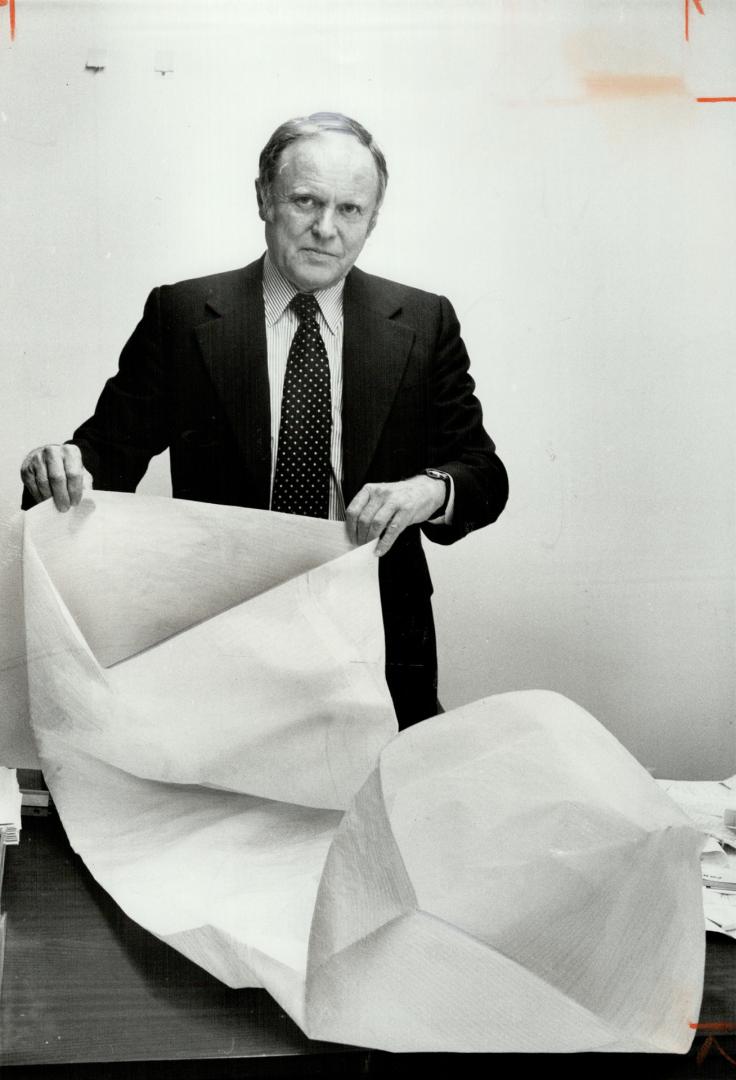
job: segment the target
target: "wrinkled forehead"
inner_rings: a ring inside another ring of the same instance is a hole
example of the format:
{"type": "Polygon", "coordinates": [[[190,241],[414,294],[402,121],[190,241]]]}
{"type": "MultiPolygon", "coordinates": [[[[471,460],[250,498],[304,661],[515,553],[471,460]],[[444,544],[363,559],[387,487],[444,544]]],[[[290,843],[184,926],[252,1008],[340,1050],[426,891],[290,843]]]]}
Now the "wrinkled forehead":
{"type": "Polygon", "coordinates": [[[379,190],[379,178],[377,165],[369,149],[351,134],[339,132],[323,132],[316,134],[302,136],[287,146],[280,155],[275,172],[276,183],[282,186],[304,183],[341,191],[358,191],[366,197],[376,198],[379,190]]]}

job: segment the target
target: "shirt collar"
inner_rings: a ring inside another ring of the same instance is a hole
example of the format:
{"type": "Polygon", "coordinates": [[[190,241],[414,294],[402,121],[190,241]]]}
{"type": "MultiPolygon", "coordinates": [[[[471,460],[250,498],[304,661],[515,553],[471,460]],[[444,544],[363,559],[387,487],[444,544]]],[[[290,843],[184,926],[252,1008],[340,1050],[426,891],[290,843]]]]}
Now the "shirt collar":
{"type": "MultiPolygon", "coordinates": [[[[263,291],[265,315],[267,326],[273,326],[281,317],[298,290],[286,280],[272,261],[268,252],[265,254],[263,277],[263,291]]],[[[343,313],[343,300],[344,278],[336,284],[327,289],[319,290],[314,294],[327,327],[333,335],[337,332],[343,313]]]]}

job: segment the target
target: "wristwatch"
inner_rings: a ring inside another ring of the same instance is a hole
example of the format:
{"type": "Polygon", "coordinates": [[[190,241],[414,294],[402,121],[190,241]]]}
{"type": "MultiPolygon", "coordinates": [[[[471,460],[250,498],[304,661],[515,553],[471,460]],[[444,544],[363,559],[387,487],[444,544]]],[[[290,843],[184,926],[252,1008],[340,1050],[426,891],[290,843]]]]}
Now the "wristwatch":
{"type": "Polygon", "coordinates": [[[429,520],[431,521],[445,514],[450,498],[452,487],[452,483],[449,474],[434,468],[428,468],[424,470],[424,474],[434,479],[443,481],[445,486],[445,497],[441,506],[429,520]]]}

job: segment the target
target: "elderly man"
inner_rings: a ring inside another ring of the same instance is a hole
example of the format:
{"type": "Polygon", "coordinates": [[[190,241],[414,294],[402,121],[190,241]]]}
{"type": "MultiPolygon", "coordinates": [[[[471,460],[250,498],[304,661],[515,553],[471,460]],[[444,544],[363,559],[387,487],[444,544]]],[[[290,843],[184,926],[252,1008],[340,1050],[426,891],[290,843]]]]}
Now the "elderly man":
{"type": "Polygon", "coordinates": [[[122,352],[118,371],[105,385],[93,416],[77,429],[70,443],[38,447],[23,460],[24,506],[51,497],[62,512],[79,503],[84,486],[133,492],[153,457],[169,447],[174,497],[342,519],[353,542],[376,540],[386,643],[386,675],[401,727],[436,713],[436,649],[430,599],[432,588],[419,533],[445,545],[498,518],[507,498],[507,475],[484,426],[456,316],[447,299],[364,273],[353,267],[378,217],[388,179],[385,158],[367,130],[341,114],[320,113],[281,124],[263,149],[256,189],[259,213],[265,223],[266,255],[245,268],[155,289],[148,298],[142,318],[122,352]]]}

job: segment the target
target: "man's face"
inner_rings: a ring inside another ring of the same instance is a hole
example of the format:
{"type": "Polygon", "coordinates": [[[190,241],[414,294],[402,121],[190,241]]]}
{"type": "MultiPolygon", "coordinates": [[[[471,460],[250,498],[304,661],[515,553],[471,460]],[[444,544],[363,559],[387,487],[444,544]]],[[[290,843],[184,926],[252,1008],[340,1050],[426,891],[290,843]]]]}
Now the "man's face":
{"type": "Polygon", "coordinates": [[[375,163],[370,151],[351,135],[338,132],[325,132],[318,135],[301,138],[288,146],[281,155],[269,200],[259,190],[259,213],[265,224],[266,242],[271,258],[283,276],[300,291],[309,293],[332,286],[346,275],[358,257],[373,226],[377,212],[378,176],[375,163]]]}

